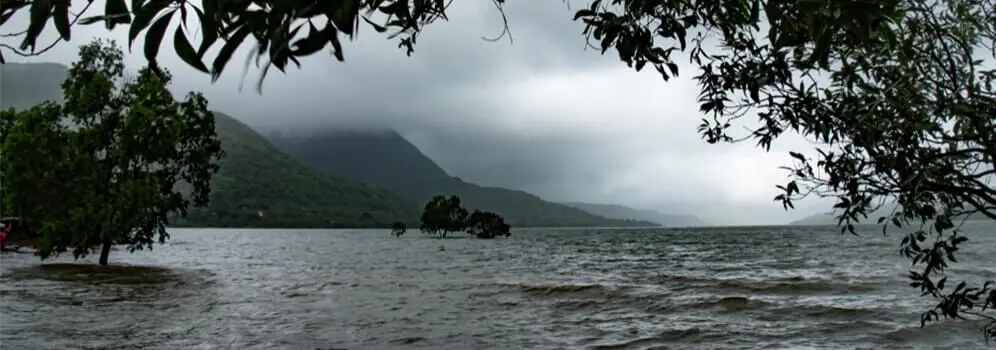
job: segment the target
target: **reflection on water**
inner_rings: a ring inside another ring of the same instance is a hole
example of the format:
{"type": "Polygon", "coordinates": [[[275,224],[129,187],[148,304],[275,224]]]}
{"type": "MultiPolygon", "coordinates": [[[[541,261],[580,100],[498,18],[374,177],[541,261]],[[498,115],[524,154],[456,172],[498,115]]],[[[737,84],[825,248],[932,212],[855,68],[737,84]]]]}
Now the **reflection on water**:
{"type": "MultiPolygon", "coordinates": [[[[109,268],[63,257],[41,265],[33,255],[15,254],[0,255],[0,343],[3,349],[65,349],[69,348],[134,349],[312,349],[316,348],[439,349],[590,349],[845,348],[892,349],[927,348],[971,349],[984,346],[977,322],[948,322],[919,329],[919,314],[930,301],[916,297],[904,278],[908,262],[896,254],[898,236],[840,236],[834,228],[719,228],[688,230],[541,230],[517,232],[510,240],[438,240],[410,235],[397,240],[385,230],[291,231],[243,230],[175,230],[172,242],[151,252],[113,253],[109,268]]],[[[996,266],[986,261],[996,250],[993,226],[980,226],[968,233],[975,243],[961,256],[957,278],[996,279],[996,266]]]]}

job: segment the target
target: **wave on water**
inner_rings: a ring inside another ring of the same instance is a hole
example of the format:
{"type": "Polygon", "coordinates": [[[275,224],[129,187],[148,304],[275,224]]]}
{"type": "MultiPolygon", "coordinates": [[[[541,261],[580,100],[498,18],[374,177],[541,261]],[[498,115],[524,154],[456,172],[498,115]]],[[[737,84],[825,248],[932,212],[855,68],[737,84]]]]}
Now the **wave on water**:
{"type": "MultiPolygon", "coordinates": [[[[932,340],[946,339],[950,332],[964,333],[963,348],[976,348],[981,325],[969,322],[957,323],[944,322],[920,329],[917,312],[897,311],[887,305],[869,303],[864,306],[840,305],[816,299],[805,301],[795,295],[812,294],[822,290],[867,293],[877,290],[876,286],[848,285],[798,276],[759,281],[734,281],[712,280],[710,288],[706,282],[710,279],[675,276],[665,276],[663,280],[693,284],[697,287],[656,289],[657,293],[652,292],[654,286],[600,284],[596,283],[512,283],[496,284],[489,295],[495,298],[522,298],[515,304],[545,305],[545,311],[574,320],[576,326],[588,325],[593,321],[614,319],[617,327],[639,324],[656,330],[651,334],[641,330],[640,335],[617,339],[595,338],[582,341],[590,349],[621,349],[680,348],[681,344],[711,343],[728,338],[732,341],[760,337],[770,340],[768,347],[781,348],[799,339],[810,337],[815,332],[847,342],[882,344],[884,348],[916,348],[918,343],[929,344],[932,340]]],[[[935,346],[948,346],[947,342],[935,346]]]]}
{"type": "Polygon", "coordinates": [[[658,286],[666,288],[672,291],[687,291],[693,289],[720,292],[733,292],[756,293],[779,295],[843,294],[848,293],[870,293],[885,288],[895,287],[895,285],[878,282],[854,281],[848,281],[841,279],[835,279],[799,276],[793,276],[751,280],[747,279],[696,277],[664,274],[657,278],[658,286]]]}
{"type": "Polygon", "coordinates": [[[658,297],[691,296],[712,296],[729,297],[733,300],[739,300],[743,295],[750,296],[788,297],[795,296],[829,296],[851,294],[873,293],[886,288],[896,288],[896,285],[879,282],[850,281],[839,279],[799,276],[776,277],[764,279],[715,278],[662,274],[639,282],[643,283],[546,283],[516,282],[495,284],[500,292],[515,291],[528,297],[565,298],[589,297],[594,298],[602,297],[619,299],[634,298],[641,300],[649,296],[658,297]]]}
{"type": "Polygon", "coordinates": [[[565,284],[543,285],[516,284],[523,293],[545,296],[551,296],[568,294],[587,293],[598,294],[613,293],[612,288],[597,284],[565,284]]]}

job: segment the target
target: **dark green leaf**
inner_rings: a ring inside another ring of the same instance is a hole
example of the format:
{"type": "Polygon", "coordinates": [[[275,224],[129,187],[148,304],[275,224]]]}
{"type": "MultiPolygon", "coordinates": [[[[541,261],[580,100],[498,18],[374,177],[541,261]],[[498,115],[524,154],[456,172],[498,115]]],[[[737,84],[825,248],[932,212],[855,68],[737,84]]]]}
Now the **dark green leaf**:
{"type": "Polygon", "coordinates": [[[31,3],[30,12],[30,23],[24,39],[20,47],[21,51],[30,48],[33,52],[36,40],[47,24],[49,18],[52,11],[52,5],[50,0],[36,0],[31,3]]]}
{"type": "MultiPolygon", "coordinates": [[[[615,40],[618,36],[619,32],[615,31],[607,32],[601,40],[601,51],[604,55],[608,48],[612,46],[615,40]]],[[[625,47],[626,43],[620,43],[616,46],[619,51],[620,55],[623,60],[628,62],[632,56],[624,53],[624,51],[627,51],[625,47]]]]}
{"type": "Polygon", "coordinates": [[[583,17],[590,17],[594,15],[596,13],[592,10],[590,9],[581,9],[575,13],[574,18],[573,18],[575,21],[583,17]]]}
{"type": "Polygon", "coordinates": [[[321,31],[318,30],[313,24],[309,23],[309,35],[294,42],[292,46],[292,54],[296,56],[305,56],[310,55],[324,48],[328,41],[327,36],[327,32],[334,30],[334,28],[328,27],[321,31]]]}
{"type": "Polygon", "coordinates": [[[375,29],[378,33],[382,33],[388,30],[384,27],[373,22],[369,19],[366,17],[362,17],[364,21],[365,21],[375,29]]]}
{"type": "MultiPolygon", "coordinates": [[[[333,29],[329,36],[329,41],[333,47],[333,55],[339,62],[344,61],[344,55],[342,51],[342,48],[338,33],[333,29]]],[[[328,28],[325,29],[328,30],[328,28]]]]}
{"type": "Polygon", "coordinates": [[[792,157],[800,161],[801,162],[806,162],[806,158],[800,153],[792,151],[790,151],[789,154],[792,157]]]}
{"type": "Polygon", "coordinates": [[[166,30],[176,10],[173,10],[168,12],[155,21],[146,33],[144,47],[145,58],[150,62],[155,62],[166,30]]]}
{"type": "Polygon", "coordinates": [[[181,18],[181,22],[180,23],[184,30],[187,30],[187,24],[188,20],[187,15],[187,11],[186,6],[181,6],[177,9],[180,13],[181,18]]]}
{"type": "Polygon", "coordinates": [[[175,51],[182,60],[191,66],[205,73],[209,73],[208,69],[205,64],[201,61],[196,52],[183,32],[182,26],[178,26],[175,31],[174,36],[174,45],[175,51]]]}
{"type": "Polygon", "coordinates": [[[218,54],[213,62],[211,73],[213,82],[219,78],[228,62],[234,53],[251,32],[251,28],[247,26],[242,26],[235,30],[235,31],[229,38],[218,54]]]}
{"type": "Polygon", "coordinates": [[[667,62],[666,64],[672,76],[678,77],[679,70],[678,65],[672,62],[667,62]]]}
{"type": "Polygon", "coordinates": [[[145,6],[137,9],[134,20],[129,29],[129,33],[128,46],[130,51],[134,41],[141,32],[148,27],[152,20],[154,18],[167,6],[172,2],[169,0],[155,0],[150,2],[145,6]]]}
{"type": "Polygon", "coordinates": [[[16,12],[16,11],[8,9],[6,9],[7,13],[0,12],[0,26],[1,26],[9,20],[16,12]]]}
{"type": "Polygon", "coordinates": [[[197,52],[199,57],[203,57],[208,48],[216,42],[219,36],[217,26],[213,18],[203,13],[200,9],[195,7],[195,10],[201,24],[202,42],[197,52]]]}
{"type": "Polygon", "coordinates": [[[60,0],[55,2],[54,13],[54,20],[56,28],[63,40],[68,41],[71,39],[70,24],[68,6],[68,1],[64,0],[60,0]]]}
{"type": "Polygon", "coordinates": [[[126,24],[131,23],[131,17],[125,0],[105,0],[105,17],[106,15],[105,25],[108,30],[112,30],[118,24],[126,24]]]}

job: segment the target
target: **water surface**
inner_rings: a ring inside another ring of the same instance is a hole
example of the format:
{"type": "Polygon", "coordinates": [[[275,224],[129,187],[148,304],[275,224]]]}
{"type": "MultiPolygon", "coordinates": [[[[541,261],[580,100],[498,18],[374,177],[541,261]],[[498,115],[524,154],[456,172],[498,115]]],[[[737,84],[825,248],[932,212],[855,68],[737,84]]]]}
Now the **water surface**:
{"type": "MultiPolygon", "coordinates": [[[[753,227],[745,228],[610,230],[517,230],[509,240],[431,239],[412,231],[398,240],[386,230],[258,230],[174,229],[172,241],[149,252],[112,252],[110,269],[90,265],[96,258],[77,261],[64,257],[43,263],[27,254],[4,254],[0,259],[0,340],[3,349],[139,348],[150,349],[638,349],[841,349],[980,348],[985,346],[978,321],[945,322],[919,329],[919,315],[930,303],[909,287],[905,276],[908,261],[898,255],[899,234],[842,236],[836,228],[753,227]]],[[[953,278],[996,279],[994,225],[967,226],[970,246],[961,255],[953,278]]]]}

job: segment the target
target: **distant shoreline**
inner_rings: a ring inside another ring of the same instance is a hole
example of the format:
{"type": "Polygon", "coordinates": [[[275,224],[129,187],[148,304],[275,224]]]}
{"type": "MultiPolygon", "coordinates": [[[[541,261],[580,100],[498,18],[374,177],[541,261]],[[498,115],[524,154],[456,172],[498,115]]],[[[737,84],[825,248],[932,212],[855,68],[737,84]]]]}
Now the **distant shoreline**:
{"type": "MultiPolygon", "coordinates": [[[[184,224],[178,225],[169,225],[168,228],[199,228],[222,229],[317,229],[368,229],[375,230],[392,229],[391,225],[381,226],[305,226],[294,226],[284,227],[263,225],[261,226],[207,226],[184,224]]],[[[524,228],[533,229],[649,229],[672,228],[681,228],[679,227],[649,226],[608,226],[604,227],[596,226],[513,226],[513,229],[520,229],[524,228]]],[[[419,224],[414,224],[408,223],[408,231],[418,230],[419,224]]]]}
{"type": "MultiPolygon", "coordinates": [[[[678,227],[680,226],[616,226],[612,227],[554,226],[533,226],[513,227],[513,230],[547,231],[552,230],[634,230],[655,229],[672,230],[721,229],[754,228],[789,228],[812,227],[824,227],[837,228],[842,227],[835,224],[790,224],[752,225],[719,225],[678,227]]],[[[184,225],[180,226],[169,226],[168,229],[207,229],[230,230],[391,230],[391,227],[272,227],[250,226],[239,227],[227,226],[205,226],[184,225]]],[[[857,227],[879,226],[883,224],[870,222],[868,223],[853,224],[857,227]]],[[[976,223],[996,222],[989,220],[970,220],[965,222],[969,224],[976,223]]],[[[409,231],[418,231],[418,226],[409,226],[409,231]]]]}
{"type": "MultiPolygon", "coordinates": [[[[242,229],[261,230],[391,230],[391,227],[273,227],[251,226],[238,227],[230,226],[206,226],[184,225],[168,226],[169,229],[213,229],[236,230],[242,229]]],[[[595,229],[612,230],[635,229],[678,229],[682,227],[646,226],[628,226],[606,227],[583,227],[561,226],[525,226],[523,227],[513,227],[513,230],[523,229],[536,230],[553,230],[576,229],[595,229]]],[[[418,226],[409,226],[409,231],[418,231],[418,226]]]]}

